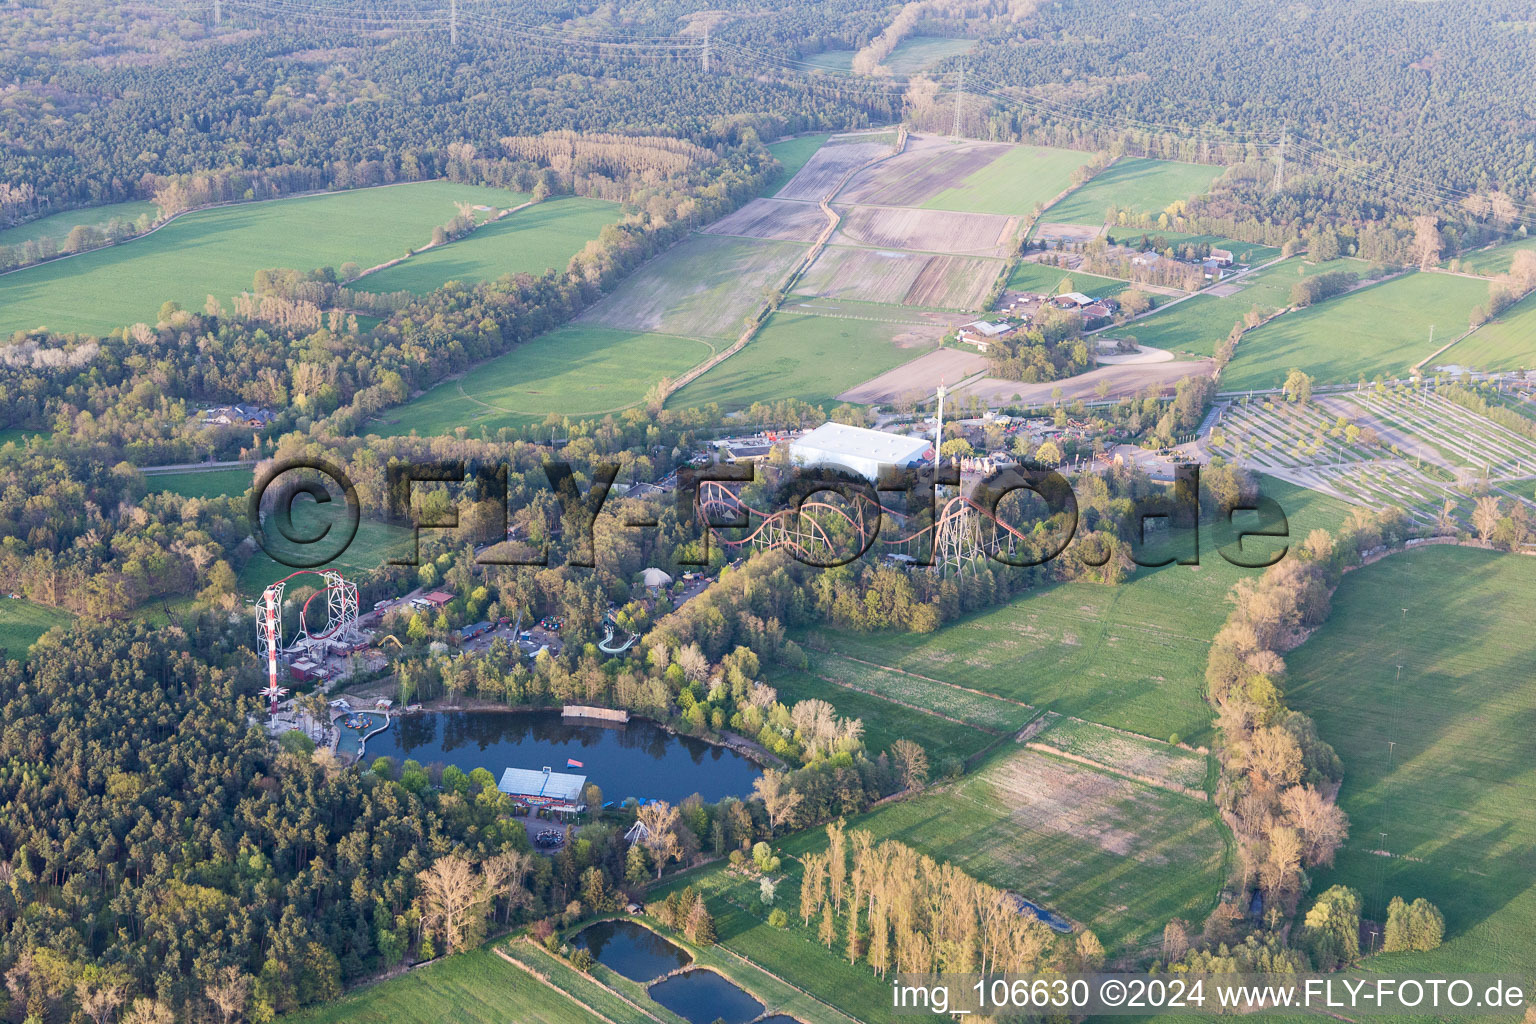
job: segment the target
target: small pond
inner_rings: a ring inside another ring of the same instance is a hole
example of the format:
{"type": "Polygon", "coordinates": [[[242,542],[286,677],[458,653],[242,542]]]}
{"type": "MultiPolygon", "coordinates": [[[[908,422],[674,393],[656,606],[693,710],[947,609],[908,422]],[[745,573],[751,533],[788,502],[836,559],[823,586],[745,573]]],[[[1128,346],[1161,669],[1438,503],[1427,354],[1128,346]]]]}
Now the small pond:
{"type": "Polygon", "coordinates": [[[691,956],[684,950],[649,929],[630,921],[601,921],[584,929],[573,938],[572,945],[589,950],[595,960],[633,981],[647,982],[691,963],[691,956]]]}
{"type": "Polygon", "coordinates": [[[653,1000],[694,1024],[711,1024],[718,1019],[728,1024],[742,1024],[755,1018],[765,1010],[763,1004],[714,971],[699,969],[679,974],[650,986],[649,993],[653,1000]]]}
{"type": "Polygon", "coordinates": [[[626,724],[562,718],[559,712],[514,713],[494,711],[466,711],[409,715],[394,720],[388,730],[367,740],[365,766],[378,756],[391,756],[397,764],[410,757],[424,764],[455,765],[467,773],[481,766],[499,778],[506,767],[543,768],[582,774],[601,788],[605,801],[617,802],[627,798],[660,799],[675,803],[696,792],[711,803],[727,796],[747,796],[761,771],[756,764],[739,753],[691,737],[674,735],[650,722],[636,719],[626,724]]]}

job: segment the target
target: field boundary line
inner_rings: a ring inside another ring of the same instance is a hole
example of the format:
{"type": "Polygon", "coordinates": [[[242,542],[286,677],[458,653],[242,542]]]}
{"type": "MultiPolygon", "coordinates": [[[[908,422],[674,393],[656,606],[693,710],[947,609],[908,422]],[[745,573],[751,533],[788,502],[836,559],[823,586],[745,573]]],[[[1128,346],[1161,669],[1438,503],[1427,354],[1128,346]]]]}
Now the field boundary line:
{"type": "Polygon", "coordinates": [[[972,722],[959,719],[887,696],[878,692],[835,680],[816,673],[811,673],[814,677],[832,685],[869,696],[921,713],[957,724],[976,729],[992,735],[1004,735],[1004,732],[972,722]]]}
{"type": "MultiPolygon", "coordinates": [[[[573,994],[568,992],[556,985],[545,975],[531,966],[520,962],[499,946],[494,950],[500,958],[591,1014],[595,1017],[610,1024],[618,1024],[573,994]]],[[[659,1020],[636,1005],[636,1009],[660,1023],[659,1020]]],[[[623,999],[621,994],[613,993],[623,999]]],[[[601,984],[594,979],[595,984],[601,984]]]]}
{"type": "Polygon", "coordinates": [[[933,683],[976,695],[991,698],[1031,710],[1038,710],[1031,704],[955,683],[888,666],[858,658],[826,648],[812,647],[811,649],[863,665],[933,683]]]}
{"type": "Polygon", "coordinates": [[[1034,740],[1028,740],[1023,744],[1028,749],[1053,755],[1085,766],[1102,770],[1108,773],[1206,803],[1211,801],[1207,793],[1116,767],[1088,757],[1070,752],[1046,743],[1034,740]]]}
{"type": "MultiPolygon", "coordinates": [[[[541,972],[530,965],[522,963],[514,958],[498,945],[496,952],[506,960],[522,969],[546,985],[595,1015],[610,1024],[619,1024],[590,1006],[578,996],[561,988],[541,972]]],[[[602,990],[611,994],[658,1024],[666,1024],[664,1019],[657,1016],[635,1002],[623,993],[613,988],[589,973],[585,977],[602,990]]],[[[532,941],[531,937],[525,936],[523,941],[543,955],[550,955],[539,947],[532,941]]]]}

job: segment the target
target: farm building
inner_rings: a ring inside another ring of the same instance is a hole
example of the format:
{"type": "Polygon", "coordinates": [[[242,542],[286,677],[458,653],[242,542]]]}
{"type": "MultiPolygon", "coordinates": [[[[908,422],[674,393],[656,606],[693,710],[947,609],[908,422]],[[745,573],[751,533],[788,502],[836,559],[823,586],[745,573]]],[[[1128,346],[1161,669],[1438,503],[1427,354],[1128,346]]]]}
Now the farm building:
{"type": "Polygon", "coordinates": [[[958,333],[958,339],[963,343],[972,345],[984,353],[989,350],[993,341],[1014,331],[1014,326],[1004,322],[990,322],[983,319],[962,326],[958,333]]]}
{"type": "Polygon", "coordinates": [[[790,455],[797,465],[841,468],[875,482],[883,466],[911,467],[923,462],[932,450],[929,439],[828,422],[809,432],[790,445],[790,455]]]}
{"type": "Polygon", "coordinates": [[[1232,265],[1234,261],[1233,253],[1229,250],[1217,248],[1210,249],[1210,259],[1216,261],[1220,267],[1227,267],[1232,265]]]}
{"type": "Polygon", "coordinates": [[[1067,292],[1056,296],[1052,301],[1059,308],[1082,308],[1095,303],[1093,298],[1081,292],[1067,292]]]}
{"type": "Polygon", "coordinates": [[[1148,251],[1132,256],[1131,263],[1133,267],[1144,268],[1150,268],[1155,266],[1160,262],[1162,258],[1160,254],[1154,251],[1148,251]]]}
{"type": "Polygon", "coordinates": [[[275,413],[263,407],[238,404],[211,408],[199,414],[203,425],[212,426],[243,426],[262,427],[268,425],[275,417],[275,413]]]}
{"type": "Polygon", "coordinates": [[[498,784],[499,791],[512,797],[514,801],[530,807],[546,808],[557,813],[574,814],[586,810],[581,798],[586,784],[587,776],[556,772],[547,766],[539,770],[506,768],[498,784]]]}

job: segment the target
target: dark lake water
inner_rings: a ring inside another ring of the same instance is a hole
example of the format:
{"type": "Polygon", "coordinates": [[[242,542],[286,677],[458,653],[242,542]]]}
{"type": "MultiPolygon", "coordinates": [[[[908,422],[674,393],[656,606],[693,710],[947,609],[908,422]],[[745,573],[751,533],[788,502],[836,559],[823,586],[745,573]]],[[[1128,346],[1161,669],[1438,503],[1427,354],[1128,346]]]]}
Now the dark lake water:
{"type": "Polygon", "coordinates": [[[745,1024],[763,1012],[764,1006],[749,994],[713,971],[699,969],[674,976],[649,987],[649,995],[658,1003],[694,1024],[711,1024],[719,1018],[729,1024],[745,1024]]]}
{"type": "Polygon", "coordinates": [[[637,982],[646,982],[691,963],[691,955],[654,932],[633,922],[620,920],[599,922],[584,929],[573,938],[572,945],[590,950],[594,959],[620,974],[637,982]]]}
{"type": "Polygon", "coordinates": [[[411,757],[424,764],[455,765],[467,773],[482,766],[498,778],[506,767],[541,768],[584,774],[602,789],[605,801],[619,801],[627,797],[664,799],[673,804],[696,792],[707,801],[748,794],[761,771],[755,763],[735,752],[684,736],[676,736],[647,721],[635,720],[625,725],[565,719],[557,712],[517,713],[486,711],[423,713],[394,719],[387,730],[366,740],[364,766],[380,756],[391,756],[397,763],[411,757]],[[583,767],[567,766],[567,758],[582,762],[583,767]]]}

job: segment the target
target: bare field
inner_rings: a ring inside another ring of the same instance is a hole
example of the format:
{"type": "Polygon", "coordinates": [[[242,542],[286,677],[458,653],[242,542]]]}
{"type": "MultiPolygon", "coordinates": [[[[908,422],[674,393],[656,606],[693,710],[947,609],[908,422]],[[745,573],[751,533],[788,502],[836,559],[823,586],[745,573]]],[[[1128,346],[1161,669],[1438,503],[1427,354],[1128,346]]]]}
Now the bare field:
{"type": "Polygon", "coordinates": [[[795,291],[821,298],[969,310],[980,304],[1002,267],[1001,261],[972,257],[924,254],[891,250],[827,247],[801,279],[795,291]]]}
{"type": "Polygon", "coordinates": [[[793,242],[697,235],[670,249],[629,276],[617,289],[578,317],[579,322],[616,328],[699,338],[735,338],[744,327],[744,318],[763,303],[763,288],[773,287],[804,250],[793,242]]]}
{"type": "Polygon", "coordinates": [[[942,138],[909,136],[908,147],[903,153],[861,173],[851,180],[840,198],[851,203],[896,206],[919,206],[965,177],[989,164],[1005,153],[1009,147],[1003,144],[975,142],[955,142],[942,138]]]}
{"type": "Polygon", "coordinates": [[[1097,226],[1054,223],[1042,223],[1036,228],[1031,238],[1036,240],[1052,242],[1086,243],[1101,234],[1104,228],[1097,226]]]}
{"type": "Polygon", "coordinates": [[[888,404],[912,392],[930,393],[935,383],[941,380],[957,381],[986,369],[988,364],[986,358],[979,353],[944,348],[929,353],[868,380],[838,395],[837,400],[859,404],[888,404]]]}
{"type": "Polygon", "coordinates": [[[873,158],[891,151],[891,145],[884,143],[849,142],[844,143],[830,142],[823,145],[779,192],[776,198],[807,200],[814,202],[823,199],[847,172],[873,158]]]}
{"type": "Polygon", "coordinates": [[[968,255],[1006,256],[1010,239],[1018,223],[1017,218],[990,214],[960,213],[889,207],[852,207],[841,210],[844,218],[832,241],[847,244],[968,255]]]}
{"type": "Polygon", "coordinates": [[[703,229],[705,233],[812,243],[827,225],[827,217],[817,204],[762,198],[753,200],[739,209],[703,229]]]}
{"type": "Polygon", "coordinates": [[[1101,382],[1108,382],[1108,391],[1103,397],[1110,399],[1131,397],[1151,389],[1157,392],[1171,391],[1178,380],[1188,376],[1209,375],[1215,366],[1212,359],[1187,361],[1126,364],[1101,367],[1063,380],[1035,383],[985,378],[957,389],[956,393],[975,394],[992,405],[1009,405],[1017,394],[1025,405],[1048,404],[1053,401],[1053,392],[1059,388],[1064,401],[1080,399],[1091,401],[1099,398],[1098,389],[1101,382]]]}

